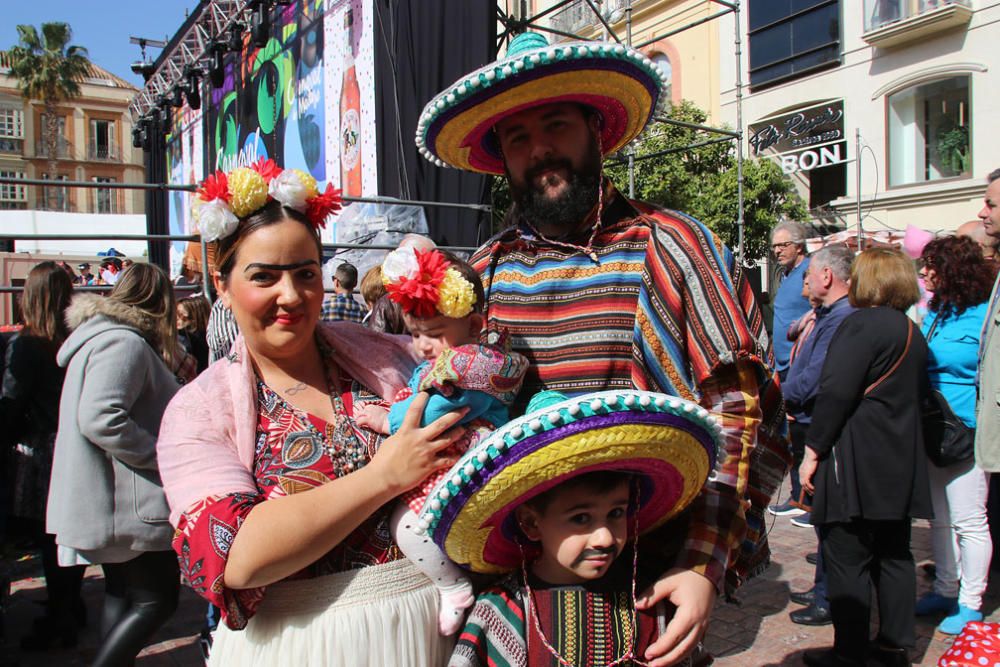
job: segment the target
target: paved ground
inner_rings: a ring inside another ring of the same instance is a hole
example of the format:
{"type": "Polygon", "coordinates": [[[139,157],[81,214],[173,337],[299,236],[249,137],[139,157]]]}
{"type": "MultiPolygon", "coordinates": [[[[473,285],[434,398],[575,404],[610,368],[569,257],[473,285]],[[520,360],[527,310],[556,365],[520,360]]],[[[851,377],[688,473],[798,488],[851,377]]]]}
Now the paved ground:
{"type": "MultiPolygon", "coordinates": [[[[833,626],[811,627],[796,625],[789,620],[788,612],[801,608],[788,600],[789,592],[806,590],[812,586],[814,568],[805,561],[804,555],[816,549],[814,530],[792,526],[789,519],[768,517],[774,521],[769,534],[773,555],[773,565],[765,574],[744,586],[738,594],[741,604],[737,606],[720,602],[716,606],[706,643],[715,658],[717,667],[796,667],[803,664],[801,657],[804,650],[831,646],[833,639],[833,626]]],[[[935,666],[939,658],[950,647],[951,637],[934,631],[939,617],[929,619],[917,619],[917,649],[911,657],[915,665],[935,666]]],[[[919,521],[913,528],[912,547],[917,564],[930,559],[931,553],[929,525],[919,521]]],[[[986,596],[984,607],[989,621],[1000,621],[1000,587],[993,585],[986,596]]],[[[929,588],[931,581],[923,576],[918,566],[917,593],[921,594],[929,588]]]]}
{"type": "MultiPolygon", "coordinates": [[[[802,665],[801,654],[806,649],[831,645],[833,634],[832,626],[813,628],[791,624],[787,613],[799,607],[789,602],[788,595],[791,590],[804,590],[811,586],[813,569],[803,558],[806,553],[816,549],[812,530],[792,526],[787,518],[776,518],[770,533],[775,562],[766,574],[745,586],[739,595],[741,605],[718,603],[706,643],[716,658],[718,667],[769,667],[802,665]]],[[[18,638],[27,631],[32,619],[40,613],[45,584],[37,578],[40,568],[36,560],[27,559],[15,563],[8,561],[5,565],[14,574],[10,597],[6,601],[6,625],[0,649],[0,667],[87,665],[94,654],[103,585],[99,568],[90,568],[83,587],[91,621],[81,637],[80,646],[75,649],[42,653],[26,653],[18,649],[18,638]]],[[[154,643],[145,649],[137,663],[138,667],[195,667],[202,664],[196,640],[205,606],[193,593],[183,590],[179,611],[154,639],[154,643]]],[[[934,632],[933,622],[917,622],[918,645],[914,663],[934,666],[949,644],[949,639],[934,632]]],[[[914,527],[913,547],[917,562],[930,557],[929,528],[922,523],[914,527]]],[[[995,585],[986,598],[988,620],[1000,621],[1000,596],[995,585]]],[[[918,575],[918,593],[925,591],[930,582],[918,575]]]]}

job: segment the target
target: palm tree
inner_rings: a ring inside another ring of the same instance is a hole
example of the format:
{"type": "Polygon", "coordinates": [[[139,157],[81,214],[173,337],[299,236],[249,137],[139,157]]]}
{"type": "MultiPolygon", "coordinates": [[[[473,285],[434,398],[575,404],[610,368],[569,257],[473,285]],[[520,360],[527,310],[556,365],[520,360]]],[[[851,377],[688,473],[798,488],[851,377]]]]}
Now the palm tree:
{"type": "MultiPolygon", "coordinates": [[[[86,48],[68,44],[73,37],[70,25],[61,21],[41,24],[41,36],[33,25],[18,25],[19,44],[10,49],[11,75],[17,79],[22,94],[26,99],[41,101],[45,111],[45,122],[43,133],[48,159],[48,177],[54,181],[57,177],[57,151],[59,135],[58,120],[56,114],[58,103],[80,96],[80,82],[86,74],[90,65],[86,48]]],[[[55,195],[55,188],[46,188],[46,200],[55,195]]]]}

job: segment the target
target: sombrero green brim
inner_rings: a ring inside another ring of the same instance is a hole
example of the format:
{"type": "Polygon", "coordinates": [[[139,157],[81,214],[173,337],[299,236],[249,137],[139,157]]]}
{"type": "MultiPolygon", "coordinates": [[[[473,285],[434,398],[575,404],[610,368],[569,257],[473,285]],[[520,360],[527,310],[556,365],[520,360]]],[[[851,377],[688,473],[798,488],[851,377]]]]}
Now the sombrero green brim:
{"type": "Polygon", "coordinates": [[[714,464],[721,431],[717,421],[701,407],[678,398],[642,391],[598,392],[562,401],[508,423],[470,449],[430,494],[420,515],[420,528],[432,537],[453,562],[478,573],[500,573],[516,568],[522,559],[513,513],[518,506],[571,477],[590,471],[611,470],[635,473],[639,481],[638,525],[641,533],[659,526],[687,507],[702,488],[714,464]]]}
{"type": "Polygon", "coordinates": [[[492,131],[497,122],[517,112],[547,104],[572,102],[594,107],[603,117],[601,144],[605,154],[617,151],[642,131],[660,103],[665,77],[658,67],[641,53],[620,44],[593,42],[570,42],[550,47],[541,35],[525,33],[515,38],[505,58],[461,78],[427,104],[418,122],[416,142],[422,155],[435,164],[488,174],[503,174],[503,160],[492,131]]]}

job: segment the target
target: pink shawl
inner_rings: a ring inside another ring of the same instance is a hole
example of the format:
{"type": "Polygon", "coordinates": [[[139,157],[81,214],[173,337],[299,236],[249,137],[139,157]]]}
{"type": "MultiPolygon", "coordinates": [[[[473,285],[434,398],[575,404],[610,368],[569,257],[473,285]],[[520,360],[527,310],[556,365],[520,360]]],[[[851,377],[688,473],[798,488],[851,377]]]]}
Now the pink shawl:
{"type": "MultiPolygon", "coordinates": [[[[243,337],[239,336],[234,343],[232,355],[211,365],[192,383],[182,388],[174,397],[164,413],[157,444],[158,464],[170,509],[170,521],[175,527],[181,514],[209,496],[238,492],[256,493],[257,489],[253,476],[257,415],[256,380],[243,337]]],[[[371,331],[359,325],[346,322],[320,323],[319,331],[332,348],[337,363],[359,383],[389,401],[405,386],[418,361],[409,336],[392,336],[371,331]]]]}

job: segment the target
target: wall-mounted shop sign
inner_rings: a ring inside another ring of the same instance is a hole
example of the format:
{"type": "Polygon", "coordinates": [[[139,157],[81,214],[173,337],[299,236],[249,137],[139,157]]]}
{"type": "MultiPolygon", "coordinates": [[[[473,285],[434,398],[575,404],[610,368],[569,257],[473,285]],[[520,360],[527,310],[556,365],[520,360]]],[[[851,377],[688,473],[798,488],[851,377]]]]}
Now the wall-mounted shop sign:
{"type": "Polygon", "coordinates": [[[748,134],[751,153],[754,157],[768,157],[778,159],[785,173],[789,174],[847,162],[844,124],[843,101],[837,100],[807,107],[766,119],[750,125],[748,134]]]}

